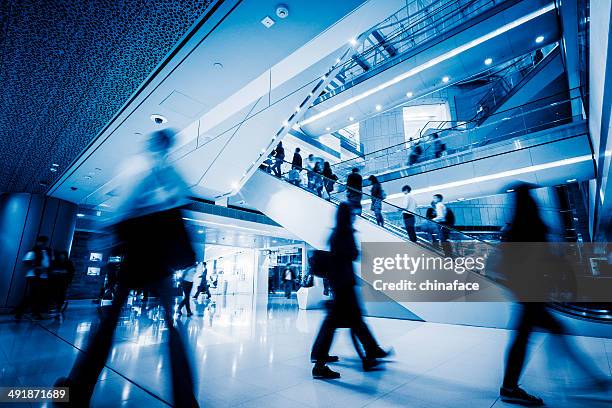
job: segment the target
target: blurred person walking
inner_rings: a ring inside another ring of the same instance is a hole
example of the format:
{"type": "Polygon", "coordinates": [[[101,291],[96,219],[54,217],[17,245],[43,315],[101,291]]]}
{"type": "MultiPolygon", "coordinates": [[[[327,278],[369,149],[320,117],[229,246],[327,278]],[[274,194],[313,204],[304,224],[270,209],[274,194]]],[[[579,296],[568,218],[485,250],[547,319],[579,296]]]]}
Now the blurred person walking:
{"type": "Polygon", "coordinates": [[[316,193],[319,197],[322,197],[322,193],[324,186],[324,180],[322,176],[323,169],[321,168],[321,164],[317,161],[313,170],[313,188],[316,193]]]}
{"type": "Polygon", "coordinates": [[[548,229],[541,217],[536,202],[531,195],[527,184],[522,184],[513,188],[515,193],[515,211],[511,222],[505,233],[500,266],[502,275],[508,286],[518,300],[529,300],[520,303],[521,310],[513,317],[518,327],[508,347],[503,382],[499,392],[502,401],[521,405],[538,406],[544,405],[543,399],[529,394],[518,385],[525,363],[529,338],[536,327],[542,328],[556,335],[562,348],[562,354],[570,358],[589,378],[593,379],[597,389],[602,390],[610,386],[610,380],[605,380],[606,376],[589,361],[589,357],[577,349],[573,349],[563,335],[565,331],[560,321],[547,309],[545,301],[551,288],[550,276],[559,273],[550,261],[554,261],[553,254],[543,254],[543,246],[536,244],[547,242],[548,229]],[[543,302],[533,301],[539,297],[543,302]]]}
{"type": "Polygon", "coordinates": [[[370,175],[368,179],[371,184],[371,193],[370,191],[371,199],[371,209],[375,215],[377,224],[382,227],[384,226],[384,219],[382,213],[382,205],[383,201],[386,196],[385,192],[382,188],[381,184],[378,180],[375,175],[370,175]]]}
{"type": "Polygon", "coordinates": [[[210,293],[208,280],[207,273],[208,273],[207,268],[207,263],[203,261],[202,266],[202,272],[199,276],[200,280],[200,284],[199,284],[196,292],[193,298],[196,299],[198,298],[199,294],[203,292],[208,299],[212,298],[211,297],[211,293],[210,293]]]}
{"type": "Polygon", "coordinates": [[[188,317],[192,316],[191,305],[190,307],[191,292],[193,288],[193,281],[196,271],[196,265],[188,268],[183,271],[183,275],[180,282],[181,289],[183,294],[183,298],[178,306],[178,316],[182,315],[182,308],[185,307],[188,317]]]}
{"type": "Polygon", "coordinates": [[[356,215],[360,215],[362,211],[362,207],[361,202],[363,194],[362,190],[363,188],[363,180],[358,168],[353,168],[351,172],[347,177],[346,184],[347,189],[346,191],[348,204],[350,205],[356,215]]]}
{"type": "Polygon", "coordinates": [[[15,317],[17,320],[21,319],[25,311],[30,311],[34,319],[41,319],[45,317],[43,314],[47,311],[49,294],[48,279],[49,269],[51,265],[51,251],[48,247],[48,237],[44,236],[38,236],[32,249],[25,254],[23,262],[26,269],[26,281],[23,298],[15,310],[15,317]]]}
{"type": "Polygon", "coordinates": [[[118,196],[118,216],[113,220],[112,227],[117,235],[119,251],[124,255],[119,278],[117,293],[112,303],[104,313],[97,328],[91,330],[85,351],[79,354],[68,377],[57,379],[55,386],[70,387],[70,402],[59,406],[88,407],[96,383],[111,350],[113,335],[123,306],[132,288],[142,287],[155,291],[164,310],[164,318],[168,329],[174,405],[178,407],[198,407],[194,393],[192,372],[184,343],[173,319],[174,292],[172,282],[173,270],[187,268],[195,263],[195,255],[179,208],[188,202],[189,188],[183,179],[167,160],[168,153],[175,140],[175,133],[167,128],[153,133],[149,141],[147,154],[129,161],[130,171],[123,172],[125,193],[118,196]]]}
{"type": "Polygon", "coordinates": [[[68,251],[56,251],[50,268],[49,279],[53,300],[58,312],[63,313],[66,309],[68,305],[66,298],[67,291],[73,279],[75,272],[74,266],[68,255],[68,251]]]}
{"type": "Polygon", "coordinates": [[[334,260],[329,272],[329,281],[333,294],[333,299],[313,345],[311,353],[311,361],[315,363],[311,373],[314,379],[332,379],[339,378],[340,374],[330,369],[326,363],[338,361],[338,357],[329,355],[336,328],[346,327],[351,329],[353,335],[359,340],[365,351],[365,355],[361,355],[363,371],[369,371],[373,369],[381,362],[377,359],[386,358],[390,354],[380,347],[363,319],[360,303],[355,288],[357,282],[353,266],[353,262],[358,258],[359,254],[354,235],[353,223],[355,215],[351,206],[346,203],[341,203],[336,214],[336,225],[329,239],[330,250],[334,260]]]}
{"type": "Polygon", "coordinates": [[[295,278],[295,275],[292,268],[288,263],[284,268],[282,272],[283,286],[285,297],[290,300],[294,282],[295,278]]]}
{"type": "Polygon", "coordinates": [[[449,237],[449,229],[445,227],[448,225],[447,220],[447,208],[443,201],[443,196],[440,194],[435,194],[433,197],[433,201],[435,205],[435,218],[432,220],[440,224],[439,231],[439,238],[442,243],[447,242],[449,237]]]}
{"type": "Polygon", "coordinates": [[[417,242],[417,238],[415,226],[416,224],[416,218],[417,204],[416,199],[412,196],[411,192],[412,188],[408,185],[405,185],[401,188],[404,195],[404,203],[403,207],[401,211],[406,231],[409,237],[410,241],[417,242]]]}

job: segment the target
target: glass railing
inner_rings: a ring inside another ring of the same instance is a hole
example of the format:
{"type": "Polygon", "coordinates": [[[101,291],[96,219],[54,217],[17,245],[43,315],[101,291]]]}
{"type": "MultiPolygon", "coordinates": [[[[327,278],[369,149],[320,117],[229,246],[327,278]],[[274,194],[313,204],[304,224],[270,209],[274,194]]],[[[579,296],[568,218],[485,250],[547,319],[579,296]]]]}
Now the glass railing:
{"type": "Polygon", "coordinates": [[[506,147],[515,148],[517,138],[529,139],[530,134],[571,122],[582,117],[572,117],[571,106],[573,99],[564,99],[560,101],[548,102],[559,98],[559,96],[554,96],[494,114],[494,122],[479,126],[477,119],[444,129],[426,130],[424,135],[416,139],[391,146],[334,164],[331,169],[341,177],[346,177],[355,167],[360,169],[363,174],[379,174],[402,169],[408,169],[414,174],[419,166],[427,164],[428,170],[461,162],[460,158],[480,147],[494,145],[499,148],[506,141],[506,147]]]}
{"type": "Polygon", "coordinates": [[[339,79],[329,85],[321,96],[314,101],[315,105],[349,88],[365,79],[367,73],[372,74],[402,61],[408,51],[415,48],[440,35],[501,3],[497,0],[438,0],[423,8],[421,1],[413,1],[380,23],[363,33],[359,37],[359,43],[355,45],[355,52],[350,60],[346,62],[335,78],[339,79]]]}

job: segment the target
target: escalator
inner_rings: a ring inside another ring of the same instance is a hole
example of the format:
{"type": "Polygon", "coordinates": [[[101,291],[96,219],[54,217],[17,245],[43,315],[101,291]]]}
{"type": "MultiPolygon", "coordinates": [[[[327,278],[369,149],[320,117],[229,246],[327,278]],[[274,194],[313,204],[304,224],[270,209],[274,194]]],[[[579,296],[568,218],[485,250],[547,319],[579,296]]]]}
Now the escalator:
{"type": "MultiPolygon", "coordinates": [[[[333,227],[338,203],[343,200],[346,186],[338,182],[336,190],[329,195],[323,192],[321,197],[304,183],[299,185],[291,184],[285,177],[279,178],[260,169],[243,187],[240,194],[244,200],[315,248],[327,249],[327,240],[333,227]]],[[[455,302],[450,309],[447,303],[408,301],[387,296],[387,298],[366,302],[367,315],[376,316],[503,328],[507,327],[512,311],[510,300],[502,302],[455,302]]],[[[448,230],[452,256],[462,256],[471,243],[494,250],[494,244],[484,242],[476,237],[439,224],[419,216],[417,226],[418,242],[410,243],[403,227],[400,209],[385,200],[383,213],[385,221],[384,227],[377,226],[374,217],[365,210],[355,221],[356,237],[358,242],[408,242],[415,250],[428,256],[444,257],[448,253],[438,239],[442,229],[448,230]]],[[[573,333],[600,335],[601,331],[610,329],[605,324],[612,314],[600,305],[591,312],[582,307],[580,319],[576,319],[576,305],[559,303],[552,305],[573,333]]],[[[477,275],[469,278],[491,285],[493,281],[486,276],[477,275]]],[[[503,292],[501,287],[495,290],[503,292]]],[[[363,285],[370,286],[366,281],[363,285]]]]}
{"type": "MultiPolygon", "coordinates": [[[[571,110],[572,99],[559,100],[558,95],[549,97],[556,102],[547,103],[549,99],[537,100],[525,105],[495,114],[497,120],[478,126],[478,119],[422,136],[415,140],[394,145],[333,165],[334,173],[344,179],[353,167],[361,168],[362,174],[375,174],[388,191],[401,192],[401,186],[407,183],[412,186],[415,194],[431,195],[433,191],[442,194],[450,200],[466,199],[505,192],[506,184],[520,180],[544,186],[565,183],[567,173],[577,180],[587,180],[593,178],[592,154],[585,121],[580,117],[572,117],[571,110]],[[415,156],[417,145],[422,150],[415,156]],[[437,146],[445,146],[442,153],[437,146]]],[[[401,194],[392,194],[389,198],[398,198],[401,194]]]]}

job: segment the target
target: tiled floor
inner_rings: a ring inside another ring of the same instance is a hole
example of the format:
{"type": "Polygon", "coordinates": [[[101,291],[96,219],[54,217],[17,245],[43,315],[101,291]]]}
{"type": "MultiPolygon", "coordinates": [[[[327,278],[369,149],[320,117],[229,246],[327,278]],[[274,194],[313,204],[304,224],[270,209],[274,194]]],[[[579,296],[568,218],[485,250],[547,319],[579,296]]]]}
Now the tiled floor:
{"type": "MultiPolygon", "coordinates": [[[[497,395],[502,373],[504,351],[510,332],[503,330],[373,318],[367,320],[382,345],[394,347],[396,354],[384,371],[363,373],[346,330],[340,330],[332,351],[341,356],[341,361],[333,366],[343,374],[341,379],[329,382],[312,380],[310,376],[309,350],[322,316],[321,311],[298,311],[295,300],[227,296],[197,305],[197,312],[191,319],[181,318],[197,376],[197,394],[202,406],[219,407],[457,407],[503,407],[497,395]]],[[[151,408],[167,406],[171,399],[168,355],[166,347],[167,333],[156,306],[145,311],[136,306],[127,308],[117,330],[113,352],[97,386],[93,402],[94,407],[142,407],[151,408]]],[[[26,321],[15,323],[7,315],[0,320],[0,386],[14,385],[50,386],[57,377],[66,374],[97,315],[94,304],[78,302],[71,305],[64,319],[33,323],[26,321]]],[[[533,337],[531,358],[522,381],[525,388],[543,397],[550,407],[612,407],[612,392],[600,393],[584,388],[584,378],[555,345],[553,336],[538,334],[533,337]]],[[[612,379],[612,340],[577,336],[574,340],[607,376],[612,379]]]]}

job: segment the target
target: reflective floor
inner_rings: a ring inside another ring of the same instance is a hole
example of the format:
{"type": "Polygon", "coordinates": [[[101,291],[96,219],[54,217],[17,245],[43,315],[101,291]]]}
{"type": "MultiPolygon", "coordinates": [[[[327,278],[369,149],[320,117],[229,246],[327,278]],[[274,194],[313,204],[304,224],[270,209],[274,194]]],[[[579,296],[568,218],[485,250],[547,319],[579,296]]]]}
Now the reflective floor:
{"type": "MultiPolygon", "coordinates": [[[[309,349],[322,317],[322,311],[298,311],[295,299],[240,296],[227,296],[197,303],[195,316],[179,318],[188,340],[197,377],[197,395],[202,406],[219,407],[452,407],[499,407],[507,405],[498,400],[498,388],[501,381],[504,350],[510,332],[505,330],[372,318],[368,322],[381,344],[395,348],[394,361],[387,363],[384,371],[363,373],[346,330],[339,330],[332,352],[341,356],[340,362],[332,366],[343,374],[341,379],[328,382],[310,379],[309,349]]],[[[94,407],[164,407],[171,403],[169,362],[166,345],[167,333],[158,308],[150,301],[148,310],[134,304],[126,309],[116,333],[114,348],[97,386],[93,400],[94,407]]],[[[96,305],[82,301],[71,303],[63,320],[49,320],[37,323],[26,321],[16,323],[8,316],[0,317],[0,385],[50,386],[57,377],[67,373],[92,324],[97,320],[96,305]]],[[[532,338],[532,354],[521,383],[527,390],[540,396],[552,407],[610,407],[612,392],[598,393],[584,388],[584,379],[554,345],[554,336],[539,333],[532,338]]],[[[602,371],[612,378],[612,339],[573,337],[574,341],[584,349],[602,371]]]]}

